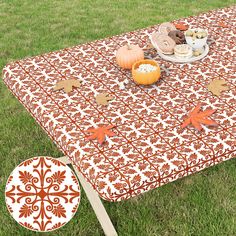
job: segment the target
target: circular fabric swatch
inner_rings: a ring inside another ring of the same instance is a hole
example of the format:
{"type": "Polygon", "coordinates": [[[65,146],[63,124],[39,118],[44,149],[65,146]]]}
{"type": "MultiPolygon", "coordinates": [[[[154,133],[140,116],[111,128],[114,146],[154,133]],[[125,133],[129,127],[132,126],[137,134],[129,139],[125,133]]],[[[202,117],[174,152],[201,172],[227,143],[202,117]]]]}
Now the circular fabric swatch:
{"type": "Polygon", "coordinates": [[[54,230],[59,228],[66,224],[73,216],[76,212],[80,201],[80,190],[79,183],[73,171],[64,163],[54,158],[48,157],[34,157],[23,162],[14,169],[7,181],[5,192],[5,198],[7,207],[10,213],[18,223],[28,229],[35,231],[46,232],[54,230]]]}

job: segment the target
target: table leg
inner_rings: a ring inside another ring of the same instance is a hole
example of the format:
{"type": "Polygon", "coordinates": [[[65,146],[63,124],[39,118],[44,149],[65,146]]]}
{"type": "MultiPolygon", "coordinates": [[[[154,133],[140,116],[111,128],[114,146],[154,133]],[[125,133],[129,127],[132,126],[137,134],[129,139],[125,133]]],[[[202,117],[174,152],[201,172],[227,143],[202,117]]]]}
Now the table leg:
{"type": "Polygon", "coordinates": [[[118,235],[108,215],[104,206],[103,205],[101,200],[96,192],[80,173],[78,171],[76,167],[70,161],[68,157],[64,156],[62,157],[60,157],[59,160],[67,164],[72,164],[73,167],[75,172],[76,173],[81,184],[92,207],[97,217],[98,221],[99,221],[106,236],[116,236],[118,235]]]}

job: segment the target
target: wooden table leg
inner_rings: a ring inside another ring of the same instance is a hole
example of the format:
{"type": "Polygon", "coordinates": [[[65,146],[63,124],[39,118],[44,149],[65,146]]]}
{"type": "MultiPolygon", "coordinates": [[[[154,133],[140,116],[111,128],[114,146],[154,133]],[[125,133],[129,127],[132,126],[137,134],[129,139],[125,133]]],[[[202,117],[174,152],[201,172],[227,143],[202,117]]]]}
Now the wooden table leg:
{"type": "Polygon", "coordinates": [[[76,173],[81,184],[92,207],[97,217],[98,221],[99,221],[106,236],[116,236],[118,235],[106,211],[105,207],[104,207],[100,198],[97,193],[92,187],[78,171],[76,167],[70,161],[68,157],[64,156],[62,157],[60,157],[59,160],[67,164],[72,164],[73,167],[75,172],[76,173]]]}

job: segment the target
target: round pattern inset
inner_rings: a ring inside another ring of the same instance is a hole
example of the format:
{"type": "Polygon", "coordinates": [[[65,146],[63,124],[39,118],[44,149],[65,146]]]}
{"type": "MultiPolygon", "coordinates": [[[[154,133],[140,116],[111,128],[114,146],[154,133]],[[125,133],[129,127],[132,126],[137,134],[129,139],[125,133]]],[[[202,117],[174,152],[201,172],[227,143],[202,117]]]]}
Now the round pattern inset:
{"type": "Polygon", "coordinates": [[[6,204],[10,213],[17,222],[28,229],[42,232],[55,230],[66,224],[74,215],[78,207],[80,199],[80,192],[79,183],[73,171],[64,163],[54,158],[48,157],[34,157],[23,162],[18,166],[14,170],[9,177],[6,185],[5,194],[6,204]]]}

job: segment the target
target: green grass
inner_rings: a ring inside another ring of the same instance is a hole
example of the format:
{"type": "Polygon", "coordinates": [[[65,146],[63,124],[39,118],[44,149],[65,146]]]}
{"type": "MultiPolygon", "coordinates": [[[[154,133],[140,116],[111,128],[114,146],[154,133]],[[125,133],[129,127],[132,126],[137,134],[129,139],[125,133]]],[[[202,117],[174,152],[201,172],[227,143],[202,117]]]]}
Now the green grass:
{"type": "MultiPolygon", "coordinates": [[[[18,59],[47,52],[140,28],[166,21],[197,14],[209,10],[234,4],[235,0],[218,0],[198,1],[188,0],[148,1],[144,0],[116,1],[88,0],[84,1],[74,0],[50,0],[46,1],[14,0],[1,0],[0,5],[0,70],[8,62],[18,59]]],[[[103,202],[120,236],[121,235],[131,235],[144,236],[158,235],[165,236],[184,235],[209,236],[236,235],[236,160],[234,159],[189,177],[177,181],[127,201],[116,203],[103,202]]],[[[0,199],[0,236],[21,235],[36,235],[36,233],[26,230],[15,222],[6,209],[4,197],[4,189],[7,178],[13,169],[22,161],[30,157],[40,155],[58,156],[62,155],[43,131],[14,97],[10,93],[0,79],[0,186],[1,190],[0,199]]],[[[101,228],[84,193],[82,193],[82,200],[78,211],[74,218],[65,226],[47,235],[79,235],[83,236],[104,235],[101,228]]]]}

